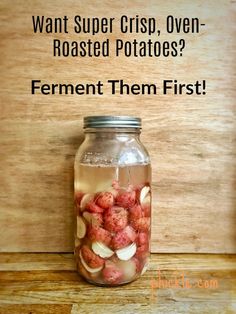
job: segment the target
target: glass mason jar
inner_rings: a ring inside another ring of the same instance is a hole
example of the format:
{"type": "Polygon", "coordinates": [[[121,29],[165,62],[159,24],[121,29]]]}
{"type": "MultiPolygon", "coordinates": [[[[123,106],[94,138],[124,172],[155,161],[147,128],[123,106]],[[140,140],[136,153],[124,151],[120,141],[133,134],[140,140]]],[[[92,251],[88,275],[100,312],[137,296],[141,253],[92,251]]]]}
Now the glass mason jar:
{"type": "Polygon", "coordinates": [[[150,248],[151,202],[151,172],[150,159],[147,151],[140,140],[141,119],[127,116],[90,116],[84,118],[85,139],[76,154],[74,167],[75,173],[74,189],[75,193],[75,206],[77,225],[75,236],[75,255],[78,272],[90,283],[105,286],[115,286],[133,281],[146,271],[150,248]]]}

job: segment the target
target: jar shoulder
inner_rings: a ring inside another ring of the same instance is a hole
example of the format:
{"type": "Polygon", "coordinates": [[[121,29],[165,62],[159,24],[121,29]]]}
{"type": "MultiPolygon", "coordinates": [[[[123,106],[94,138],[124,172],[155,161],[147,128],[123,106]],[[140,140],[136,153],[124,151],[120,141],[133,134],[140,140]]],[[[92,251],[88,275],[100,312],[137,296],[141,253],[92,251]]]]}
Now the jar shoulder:
{"type": "Polygon", "coordinates": [[[106,141],[97,139],[96,141],[90,141],[85,139],[78,149],[76,155],[76,163],[93,164],[115,165],[140,164],[150,164],[150,158],[147,150],[141,141],[136,139],[124,140],[111,139],[106,141]]]}

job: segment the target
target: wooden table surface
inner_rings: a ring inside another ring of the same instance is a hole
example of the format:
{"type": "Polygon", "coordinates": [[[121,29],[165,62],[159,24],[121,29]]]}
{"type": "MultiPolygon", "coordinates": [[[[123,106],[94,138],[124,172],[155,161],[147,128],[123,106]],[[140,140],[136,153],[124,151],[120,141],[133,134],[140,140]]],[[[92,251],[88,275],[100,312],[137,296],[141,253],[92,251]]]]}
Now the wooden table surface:
{"type": "Polygon", "coordinates": [[[113,288],[104,288],[91,285],[82,280],[76,273],[73,255],[69,253],[65,254],[17,253],[2,253],[0,257],[0,314],[49,314],[54,313],[58,314],[97,313],[160,313],[220,313],[236,313],[236,300],[235,296],[236,278],[236,255],[183,254],[152,254],[149,270],[139,280],[124,286],[113,288]]]}

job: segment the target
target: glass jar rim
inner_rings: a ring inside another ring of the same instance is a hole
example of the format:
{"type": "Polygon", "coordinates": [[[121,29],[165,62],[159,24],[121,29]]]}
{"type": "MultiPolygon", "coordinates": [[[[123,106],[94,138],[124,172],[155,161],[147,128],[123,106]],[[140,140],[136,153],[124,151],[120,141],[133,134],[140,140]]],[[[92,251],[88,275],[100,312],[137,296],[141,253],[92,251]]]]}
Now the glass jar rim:
{"type": "Polygon", "coordinates": [[[137,117],[129,116],[88,116],[84,117],[84,129],[89,128],[134,128],[138,129],[141,128],[141,118],[137,117]]]}

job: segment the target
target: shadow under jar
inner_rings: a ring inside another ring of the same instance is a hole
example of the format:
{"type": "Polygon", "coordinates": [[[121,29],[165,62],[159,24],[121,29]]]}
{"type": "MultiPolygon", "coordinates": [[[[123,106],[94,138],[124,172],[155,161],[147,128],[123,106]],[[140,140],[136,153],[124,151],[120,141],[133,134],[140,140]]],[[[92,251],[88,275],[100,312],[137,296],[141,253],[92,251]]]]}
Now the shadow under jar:
{"type": "Polygon", "coordinates": [[[74,191],[76,217],[77,221],[75,233],[75,255],[78,272],[89,282],[101,286],[115,286],[127,283],[136,279],[146,271],[150,249],[151,201],[151,170],[150,159],[147,151],[140,140],[141,119],[127,116],[89,116],[84,118],[84,124],[85,138],[76,155],[74,168],[75,172],[74,191]]]}

